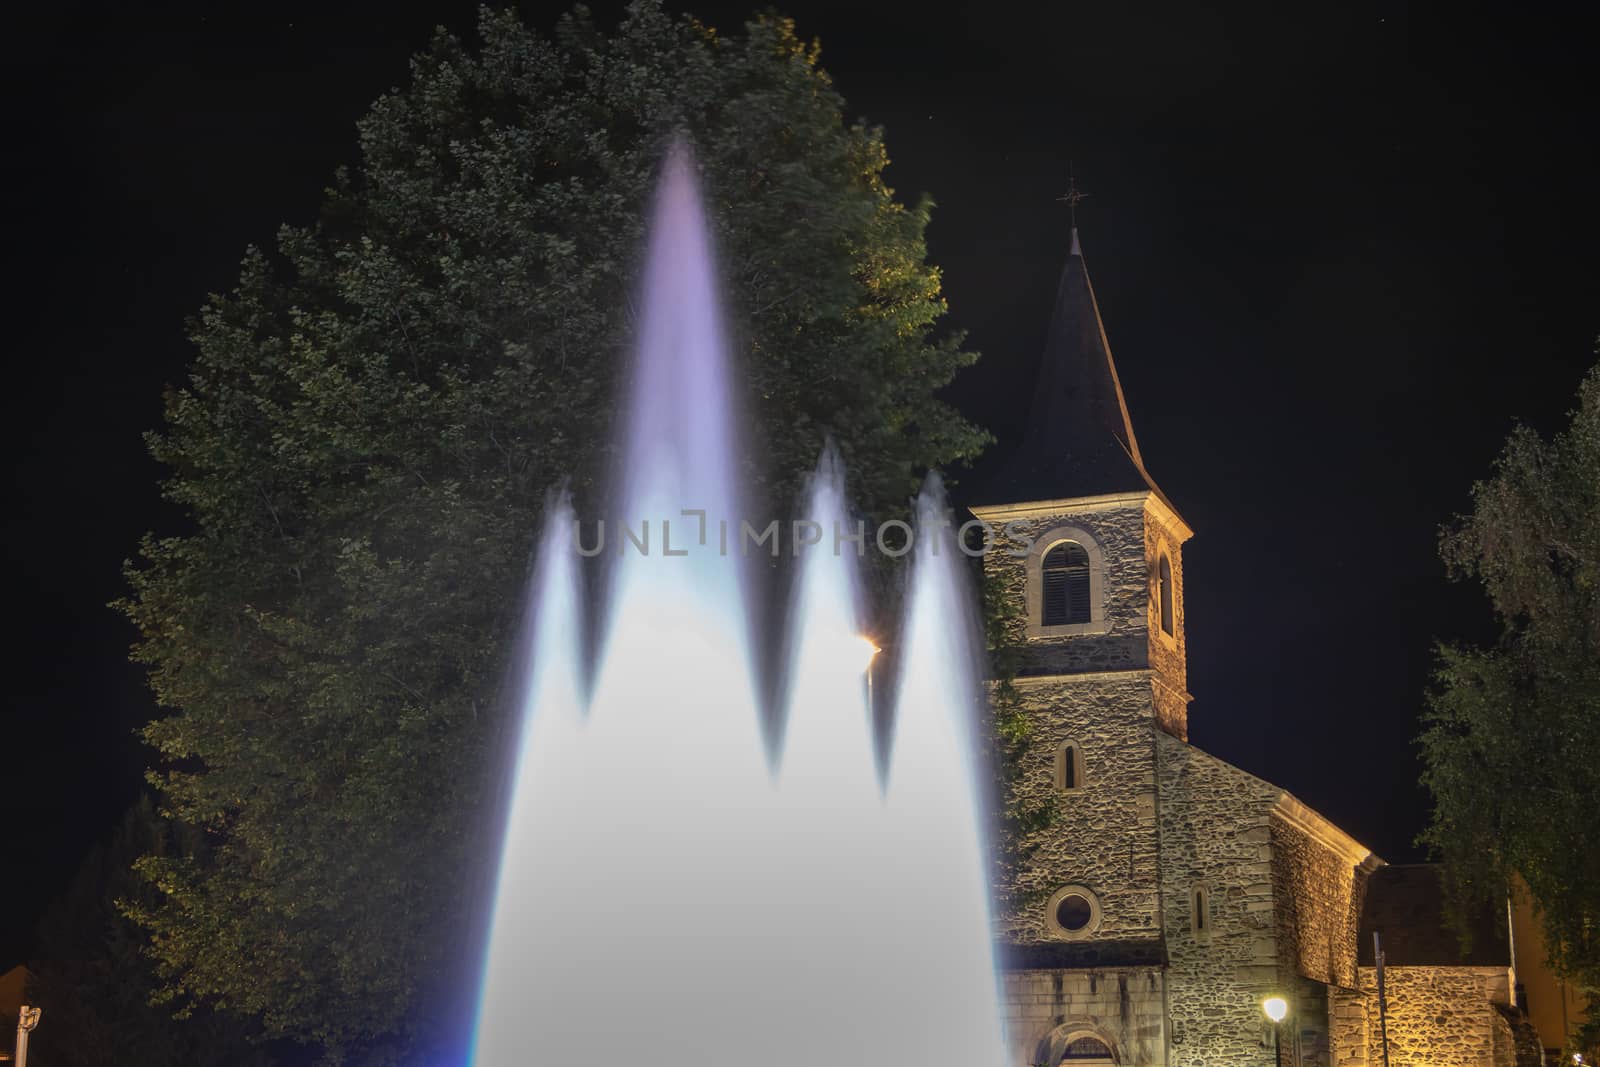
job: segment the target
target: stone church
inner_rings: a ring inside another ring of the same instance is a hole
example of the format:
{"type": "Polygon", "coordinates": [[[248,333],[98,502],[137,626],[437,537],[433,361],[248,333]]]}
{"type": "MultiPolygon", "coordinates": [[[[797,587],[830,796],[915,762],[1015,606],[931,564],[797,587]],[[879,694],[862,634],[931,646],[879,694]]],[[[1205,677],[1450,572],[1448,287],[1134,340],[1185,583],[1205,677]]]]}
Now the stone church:
{"type": "Polygon", "coordinates": [[[1027,558],[991,552],[984,565],[1025,606],[1027,639],[1016,684],[1036,726],[1024,788],[1053,795],[1060,815],[1040,836],[1024,889],[1035,903],[1002,920],[1001,964],[1011,1064],[1030,1065],[1381,1067],[1385,1034],[1392,1067],[1498,1067],[1542,1062],[1519,1007],[1505,916],[1490,917],[1470,959],[1440,924],[1438,880],[1432,868],[1392,868],[1334,823],[1284,790],[1189,744],[1183,547],[1194,532],[1145,467],[1074,227],[1022,449],[973,515],[1032,537],[1027,558]],[[1383,930],[1388,1008],[1380,1020],[1371,942],[1373,929],[1383,930]],[[1273,995],[1287,1000],[1288,1014],[1275,1028],[1262,1006],[1273,995]]]}

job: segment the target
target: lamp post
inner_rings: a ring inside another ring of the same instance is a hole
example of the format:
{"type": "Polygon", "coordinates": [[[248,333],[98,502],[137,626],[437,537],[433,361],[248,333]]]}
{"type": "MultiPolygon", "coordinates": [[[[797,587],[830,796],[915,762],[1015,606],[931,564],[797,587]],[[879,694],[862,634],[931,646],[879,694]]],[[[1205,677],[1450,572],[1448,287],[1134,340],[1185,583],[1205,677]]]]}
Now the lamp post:
{"type": "Polygon", "coordinates": [[[23,1004],[20,1009],[16,1041],[15,1055],[17,1067],[26,1067],[29,1035],[37,1025],[42,1015],[42,1009],[23,1004]]]}
{"type": "Polygon", "coordinates": [[[1265,999],[1262,1004],[1263,1011],[1273,1025],[1273,1034],[1276,1066],[1282,1067],[1281,1048],[1281,1022],[1286,1017],[1288,1010],[1288,1002],[1281,996],[1274,995],[1265,999]]]}

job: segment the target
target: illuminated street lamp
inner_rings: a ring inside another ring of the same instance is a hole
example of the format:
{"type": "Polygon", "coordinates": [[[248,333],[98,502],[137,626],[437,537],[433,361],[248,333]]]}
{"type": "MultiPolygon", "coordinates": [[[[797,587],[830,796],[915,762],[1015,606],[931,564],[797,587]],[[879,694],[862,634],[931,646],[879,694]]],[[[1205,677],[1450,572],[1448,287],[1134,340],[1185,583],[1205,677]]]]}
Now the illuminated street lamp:
{"type": "Polygon", "coordinates": [[[1281,996],[1274,995],[1267,998],[1263,1001],[1262,1006],[1264,1013],[1273,1024],[1275,1059],[1277,1067],[1282,1067],[1281,1050],[1281,1023],[1288,1013],[1288,1002],[1281,996]]]}

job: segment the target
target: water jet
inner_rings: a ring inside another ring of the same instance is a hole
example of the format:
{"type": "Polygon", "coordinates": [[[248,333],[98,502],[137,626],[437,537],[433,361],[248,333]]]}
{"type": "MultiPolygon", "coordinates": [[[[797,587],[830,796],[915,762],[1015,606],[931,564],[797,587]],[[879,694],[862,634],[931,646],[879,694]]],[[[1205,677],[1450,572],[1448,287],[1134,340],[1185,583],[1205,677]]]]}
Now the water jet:
{"type": "MultiPolygon", "coordinates": [[[[936,478],[922,496],[896,697],[895,734],[887,781],[877,776],[866,672],[877,647],[864,640],[856,559],[823,541],[802,552],[792,596],[781,751],[774,767],[763,749],[740,563],[712,538],[683,538],[681,554],[619,554],[611,570],[591,693],[583,693],[579,575],[569,506],[552,506],[539,552],[522,722],[472,1052],[475,1067],[562,1063],[605,1056],[643,1056],[668,1067],[859,1065],[904,1061],[926,1067],[998,1065],[1003,1057],[971,735],[981,706],[973,609],[936,478]]],[[[740,518],[733,403],[710,244],[688,156],[680,147],[668,155],[654,204],[617,500],[628,516],[699,513],[711,525],[740,518]]],[[[844,471],[827,454],[811,480],[807,516],[826,530],[849,515],[844,471]]]]}

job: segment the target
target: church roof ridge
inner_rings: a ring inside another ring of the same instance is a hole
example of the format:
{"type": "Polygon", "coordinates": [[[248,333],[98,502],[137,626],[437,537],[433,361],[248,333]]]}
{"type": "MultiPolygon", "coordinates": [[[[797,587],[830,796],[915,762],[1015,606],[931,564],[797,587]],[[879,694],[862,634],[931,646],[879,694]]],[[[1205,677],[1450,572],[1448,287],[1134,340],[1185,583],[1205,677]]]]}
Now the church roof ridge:
{"type": "Polygon", "coordinates": [[[1287,790],[1280,788],[1274,803],[1274,810],[1286,820],[1355,866],[1367,865],[1371,869],[1387,865],[1372,850],[1355,839],[1341,827],[1287,790]]]}
{"type": "Polygon", "coordinates": [[[1341,827],[1287,790],[1200,747],[1182,739],[1163,734],[1158,737],[1158,744],[1175,744],[1238,775],[1256,789],[1257,800],[1268,802],[1270,811],[1349,861],[1352,866],[1366,866],[1371,869],[1388,865],[1372,850],[1355,839],[1341,827]]]}
{"type": "Polygon", "coordinates": [[[969,511],[981,518],[1036,518],[1057,514],[1065,510],[1092,510],[1150,501],[1161,519],[1172,527],[1181,543],[1193,537],[1193,531],[1165,498],[1157,491],[1146,487],[1135,490],[1086,496],[1065,497],[999,502],[976,503],[968,505],[969,511]]]}

